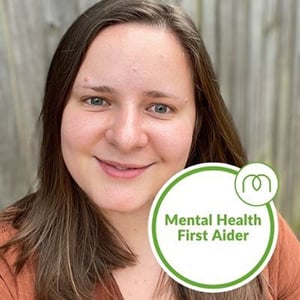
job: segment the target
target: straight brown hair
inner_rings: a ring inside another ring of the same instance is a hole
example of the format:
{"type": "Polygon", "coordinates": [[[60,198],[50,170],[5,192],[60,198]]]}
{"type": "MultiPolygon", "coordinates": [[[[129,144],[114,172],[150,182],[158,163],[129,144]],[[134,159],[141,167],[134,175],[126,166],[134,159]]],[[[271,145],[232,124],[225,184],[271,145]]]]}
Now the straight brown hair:
{"type": "MultiPolygon", "coordinates": [[[[187,53],[193,71],[196,105],[196,121],[193,142],[187,166],[203,162],[224,162],[241,167],[246,161],[246,156],[231,117],[223,101],[211,62],[204,45],[192,20],[178,7],[151,0],[103,0],[90,8],[75,20],[60,42],[51,62],[46,82],[42,111],[40,118],[43,128],[38,176],[39,186],[36,192],[25,197],[13,205],[1,215],[0,220],[10,222],[19,232],[1,248],[3,252],[12,247],[20,249],[15,265],[16,275],[31,258],[36,265],[36,300],[90,300],[97,284],[114,296],[110,283],[112,270],[135,264],[136,257],[122,238],[103,216],[71,177],[62,159],[60,134],[62,114],[78,71],[89,47],[97,35],[106,27],[124,23],[138,23],[162,27],[174,34],[187,53]]],[[[213,294],[207,294],[191,290],[165,276],[162,280],[171,291],[173,296],[179,300],[189,299],[234,300],[238,299],[261,300],[265,298],[265,287],[261,276],[244,286],[232,291],[213,294]]]]}

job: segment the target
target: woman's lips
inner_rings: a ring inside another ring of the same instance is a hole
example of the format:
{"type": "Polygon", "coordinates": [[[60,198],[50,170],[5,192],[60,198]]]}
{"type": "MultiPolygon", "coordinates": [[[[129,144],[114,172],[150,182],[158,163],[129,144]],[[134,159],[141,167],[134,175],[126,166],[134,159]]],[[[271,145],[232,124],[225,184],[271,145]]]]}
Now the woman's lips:
{"type": "Polygon", "coordinates": [[[117,162],[100,160],[101,159],[97,159],[103,171],[108,175],[115,178],[126,179],[130,179],[138,176],[142,174],[146,169],[152,165],[152,164],[145,165],[125,164],[117,162]]]}

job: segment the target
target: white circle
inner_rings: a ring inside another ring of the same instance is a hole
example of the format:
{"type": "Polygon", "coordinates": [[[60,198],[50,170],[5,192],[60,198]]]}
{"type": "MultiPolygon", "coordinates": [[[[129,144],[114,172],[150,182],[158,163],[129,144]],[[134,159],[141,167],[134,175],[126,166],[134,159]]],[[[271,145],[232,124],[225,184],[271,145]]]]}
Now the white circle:
{"type": "Polygon", "coordinates": [[[278,190],[278,180],[276,174],[271,167],[265,164],[261,163],[250,163],[241,169],[236,177],[235,185],[236,191],[239,197],[248,204],[256,206],[264,205],[270,201],[274,198],[278,190]]]}
{"type": "Polygon", "coordinates": [[[232,290],[247,283],[259,274],[266,265],[274,250],[277,238],[277,220],[275,208],[272,203],[259,207],[247,205],[237,197],[234,185],[236,175],[240,169],[230,165],[217,163],[205,163],[185,169],[174,176],[164,185],[156,197],[150,211],[149,226],[149,234],[152,250],[157,260],[168,275],[180,283],[195,290],[214,293],[232,290]]]}

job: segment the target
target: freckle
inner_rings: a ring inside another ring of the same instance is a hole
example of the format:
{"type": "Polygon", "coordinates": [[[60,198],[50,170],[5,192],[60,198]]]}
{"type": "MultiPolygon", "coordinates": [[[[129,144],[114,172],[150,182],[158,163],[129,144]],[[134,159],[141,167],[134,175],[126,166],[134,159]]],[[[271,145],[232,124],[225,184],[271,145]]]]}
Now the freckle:
{"type": "Polygon", "coordinates": [[[135,73],[137,70],[138,69],[134,68],[131,70],[135,73]]]}

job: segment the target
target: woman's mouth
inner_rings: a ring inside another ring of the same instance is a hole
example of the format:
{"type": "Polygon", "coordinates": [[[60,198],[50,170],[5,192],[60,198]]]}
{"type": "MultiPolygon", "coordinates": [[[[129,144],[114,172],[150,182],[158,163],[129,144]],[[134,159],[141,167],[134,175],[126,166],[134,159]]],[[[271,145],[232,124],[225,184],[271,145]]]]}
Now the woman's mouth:
{"type": "Polygon", "coordinates": [[[98,161],[100,166],[105,173],[107,175],[111,177],[122,179],[131,179],[136,177],[142,174],[148,168],[154,164],[150,163],[152,164],[130,164],[111,161],[103,160],[101,160],[97,158],[97,162],[98,161]]]}

